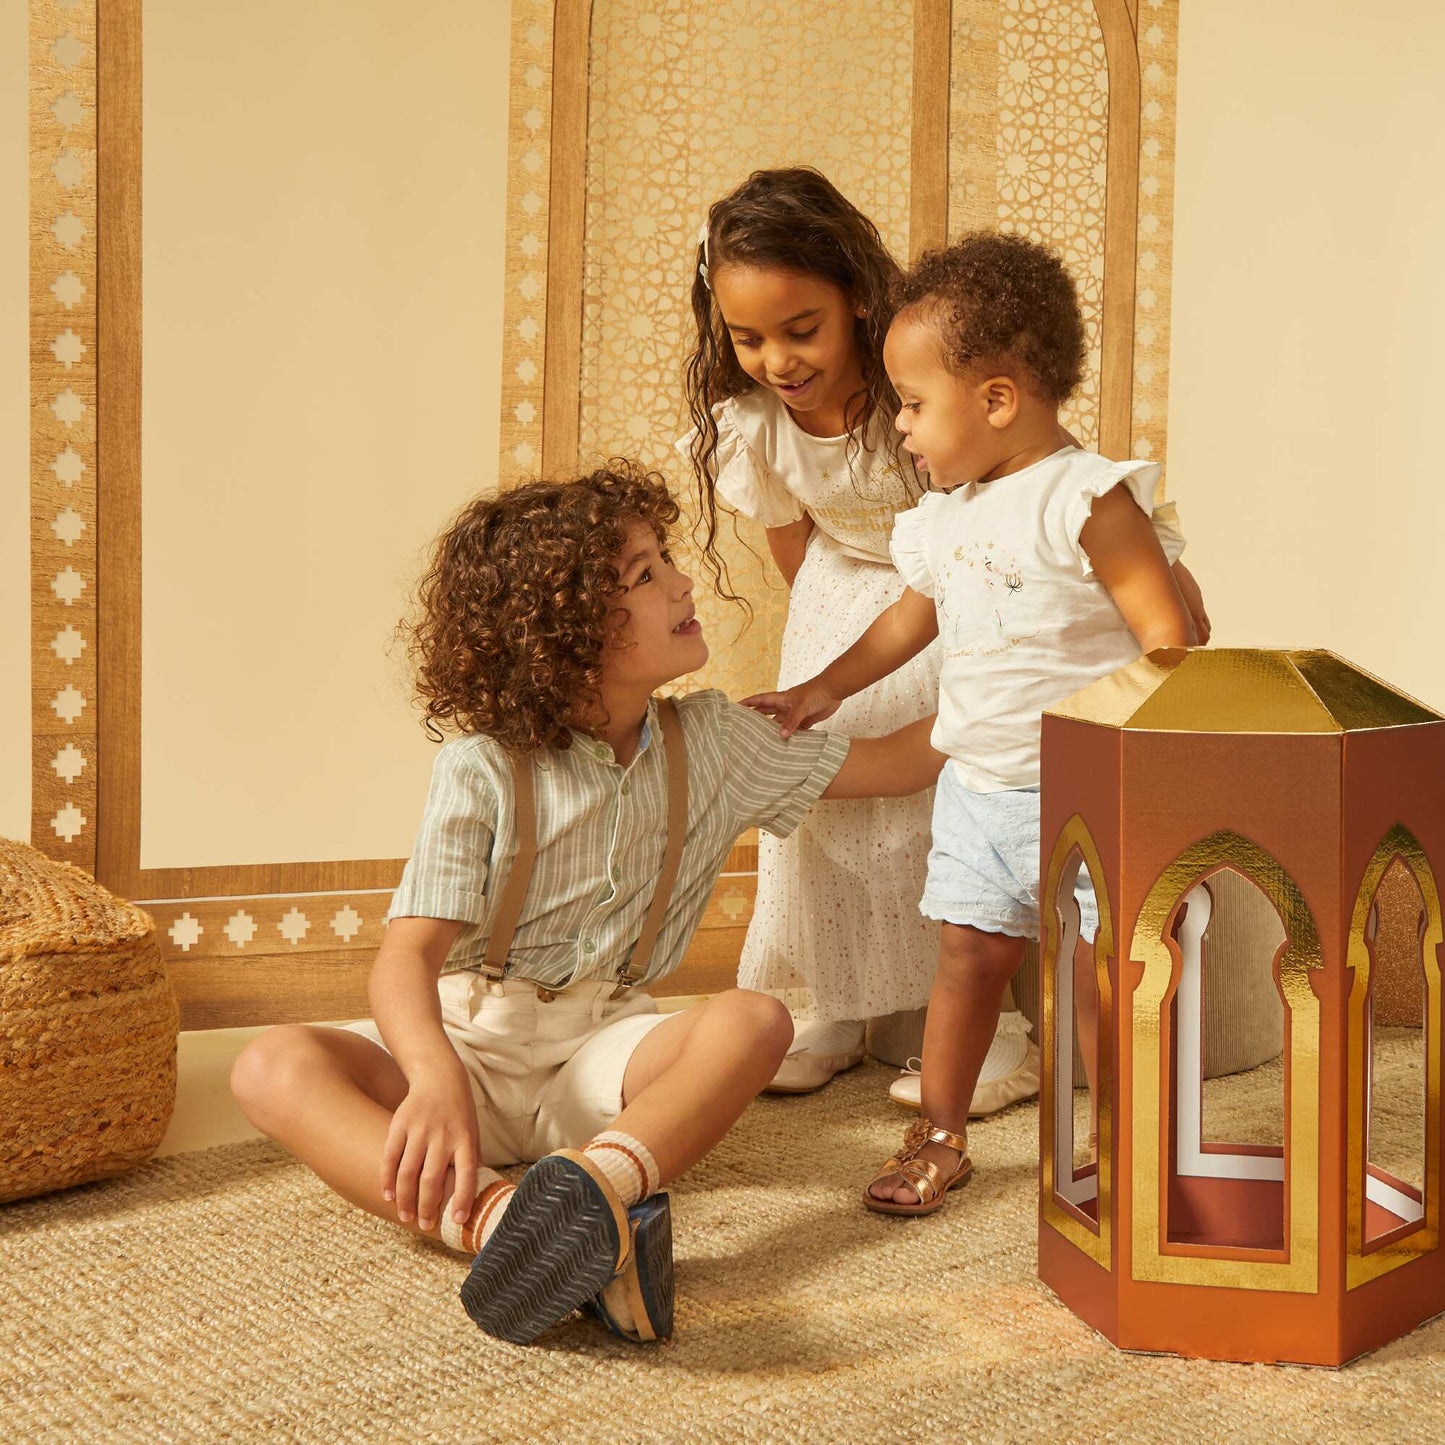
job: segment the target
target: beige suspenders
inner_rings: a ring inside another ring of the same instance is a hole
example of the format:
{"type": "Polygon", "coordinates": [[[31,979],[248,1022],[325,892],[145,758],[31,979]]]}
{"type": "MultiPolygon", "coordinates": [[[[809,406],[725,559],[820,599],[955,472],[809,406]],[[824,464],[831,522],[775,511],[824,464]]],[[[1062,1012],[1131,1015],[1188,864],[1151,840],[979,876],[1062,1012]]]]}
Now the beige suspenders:
{"type": "MultiPolygon", "coordinates": [[[[633,952],[617,973],[618,988],[630,987],[645,975],[677,877],[686,836],[688,798],[686,742],[674,699],[662,698],[658,710],[667,760],[668,812],[665,854],[648,910],[633,952]]],[[[502,979],[537,855],[537,824],[533,759],[511,754],[518,846],[496,912],[480,972],[493,981],[502,979]]]]}

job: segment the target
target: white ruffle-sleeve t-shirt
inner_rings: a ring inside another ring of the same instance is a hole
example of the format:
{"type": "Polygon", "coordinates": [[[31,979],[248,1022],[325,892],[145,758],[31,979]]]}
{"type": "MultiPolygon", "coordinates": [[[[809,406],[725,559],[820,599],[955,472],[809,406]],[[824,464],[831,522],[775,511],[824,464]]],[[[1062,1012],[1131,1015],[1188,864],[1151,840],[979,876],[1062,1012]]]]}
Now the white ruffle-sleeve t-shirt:
{"type": "MultiPolygon", "coordinates": [[[[1035,787],[1039,781],[1039,744],[1043,709],[1139,657],[1139,648],[1120,611],[1094,572],[1078,539],[1096,498],[1123,483],[1145,514],[1151,516],[1159,465],[1141,461],[1114,462],[1072,446],[1010,476],[925,496],[917,507],[896,517],[891,540],[892,558],[910,588],[935,600],[943,658],[938,715],[932,745],[949,756],[960,782],[975,793],[1035,787]]],[[[1156,529],[1171,564],[1183,549],[1183,537],[1173,527],[1156,529]]]]}

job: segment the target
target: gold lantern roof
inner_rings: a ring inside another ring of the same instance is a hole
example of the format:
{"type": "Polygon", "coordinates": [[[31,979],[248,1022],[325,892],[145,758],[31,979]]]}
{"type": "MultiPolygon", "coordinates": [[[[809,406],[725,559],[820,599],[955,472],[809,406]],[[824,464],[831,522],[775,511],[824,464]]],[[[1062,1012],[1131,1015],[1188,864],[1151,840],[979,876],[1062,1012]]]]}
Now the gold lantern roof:
{"type": "Polygon", "coordinates": [[[1047,709],[1049,715],[1136,731],[1225,733],[1330,734],[1441,722],[1443,716],[1333,653],[1325,650],[1197,648],[1155,650],[1047,709]]]}

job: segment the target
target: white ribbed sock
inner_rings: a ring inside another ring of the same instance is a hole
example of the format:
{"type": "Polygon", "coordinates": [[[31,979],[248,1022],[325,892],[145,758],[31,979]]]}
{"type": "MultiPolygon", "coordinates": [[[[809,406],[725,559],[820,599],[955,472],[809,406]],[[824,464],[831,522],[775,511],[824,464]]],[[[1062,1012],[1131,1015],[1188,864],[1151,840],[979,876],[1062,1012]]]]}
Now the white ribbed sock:
{"type": "Polygon", "coordinates": [[[1020,1068],[1027,1056],[1030,1025],[1020,1012],[1007,1012],[1000,1015],[995,1035],[981,1067],[978,1084],[989,1083],[1007,1076],[1020,1068]]]}
{"type": "Polygon", "coordinates": [[[659,1173],[655,1160],[646,1146],[634,1137],[619,1131],[607,1131],[595,1137],[582,1151],[598,1166],[616,1191],[625,1206],[636,1204],[656,1191],[659,1184],[659,1173]]]}
{"type": "Polygon", "coordinates": [[[440,1226],[441,1239],[449,1248],[470,1255],[478,1253],[500,1221],[515,1192],[515,1186],[494,1170],[483,1166],[476,1170],[476,1187],[472,1209],[466,1222],[461,1224],[453,1218],[450,1208],[444,1209],[440,1226]]]}

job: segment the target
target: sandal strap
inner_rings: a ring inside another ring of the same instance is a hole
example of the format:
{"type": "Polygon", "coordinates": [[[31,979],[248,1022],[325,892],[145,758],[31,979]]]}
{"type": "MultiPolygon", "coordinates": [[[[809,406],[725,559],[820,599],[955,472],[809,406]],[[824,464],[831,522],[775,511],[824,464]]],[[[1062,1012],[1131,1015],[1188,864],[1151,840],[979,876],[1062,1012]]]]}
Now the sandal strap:
{"type": "Polygon", "coordinates": [[[934,1162],[923,1159],[913,1159],[900,1166],[896,1172],[901,1179],[916,1192],[920,1204],[928,1204],[941,1193],[944,1180],[943,1171],[934,1162]]]}
{"type": "Polygon", "coordinates": [[[966,1134],[954,1133],[937,1126],[933,1126],[930,1121],[926,1138],[928,1142],[937,1142],[956,1151],[961,1155],[966,1157],[968,1148],[966,1134]]]}

